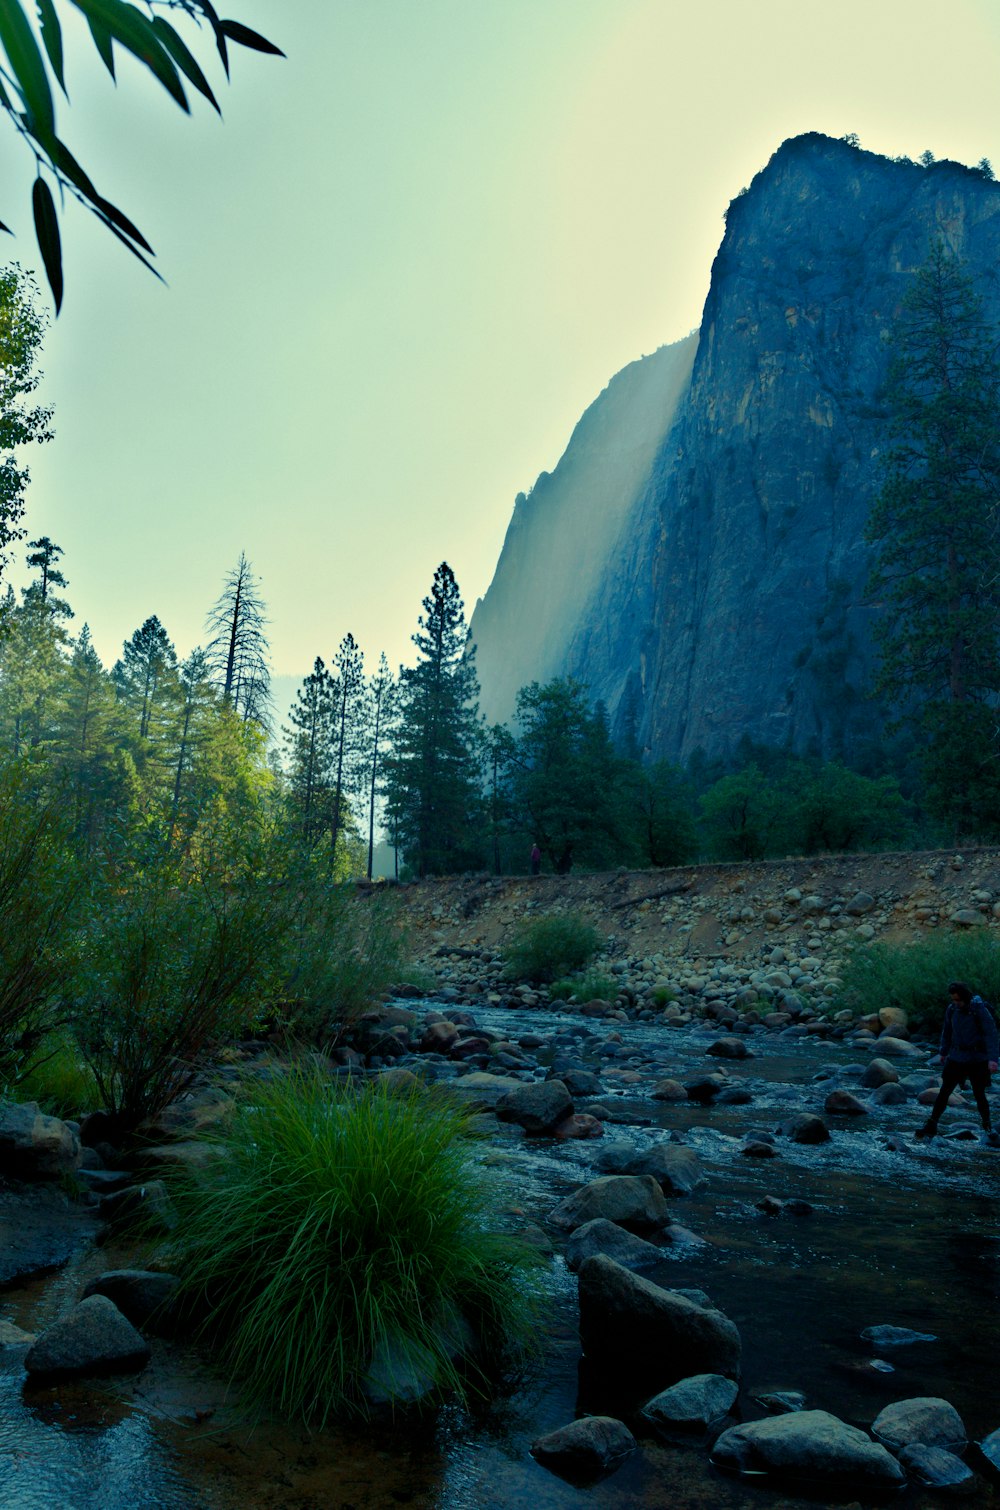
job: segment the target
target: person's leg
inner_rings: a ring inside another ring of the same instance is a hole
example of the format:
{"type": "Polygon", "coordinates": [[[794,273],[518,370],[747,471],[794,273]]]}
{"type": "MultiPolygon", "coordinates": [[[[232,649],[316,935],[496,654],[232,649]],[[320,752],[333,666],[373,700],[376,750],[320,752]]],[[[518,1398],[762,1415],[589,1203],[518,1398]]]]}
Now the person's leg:
{"type": "Polygon", "coordinates": [[[918,1133],[918,1137],[931,1138],[936,1134],[938,1123],[951,1095],[963,1074],[963,1069],[947,1059],[942,1067],[941,1085],[927,1121],[918,1133]]]}
{"type": "Polygon", "coordinates": [[[983,1129],[987,1132],[991,1131],[991,1113],[986,1091],[990,1078],[987,1064],[977,1064],[970,1067],[969,1078],[977,1108],[979,1112],[983,1129]]]}

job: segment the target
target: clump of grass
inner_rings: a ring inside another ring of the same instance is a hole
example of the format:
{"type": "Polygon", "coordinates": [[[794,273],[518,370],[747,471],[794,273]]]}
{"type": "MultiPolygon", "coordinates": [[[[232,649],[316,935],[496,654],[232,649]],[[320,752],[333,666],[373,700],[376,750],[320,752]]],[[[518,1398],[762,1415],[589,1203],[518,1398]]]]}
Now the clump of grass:
{"type": "Polygon", "coordinates": [[[496,1178],[477,1161],[465,1112],[421,1090],[394,1095],[378,1085],[336,1090],[319,1072],[301,1068],[257,1088],[217,1137],[226,1154],[175,1192],[181,1219],[168,1254],[192,1306],[209,1314],[204,1327],[232,1376],[244,1381],[252,1404],[321,1426],[332,1416],[367,1413],[362,1383],[374,1356],[388,1356],[415,1364],[443,1389],[482,1389],[507,1350],[527,1342],[531,1323],[531,1288],[526,1276],[538,1257],[518,1238],[489,1231],[496,1178]],[[475,1339],[474,1368],[455,1356],[454,1338],[465,1331],[475,1339]]]}
{"type": "Polygon", "coordinates": [[[841,971],[841,987],[832,1005],[833,1009],[848,1007],[857,1012],[874,1012],[886,1005],[905,1009],[911,1026],[931,1030],[939,1029],[947,999],[948,982],[960,979],[995,1004],[1000,998],[1000,950],[984,932],[971,934],[938,933],[912,945],[874,943],[856,951],[841,971]]]}
{"type": "Polygon", "coordinates": [[[659,1007],[664,1007],[677,1000],[677,993],[674,988],[666,986],[656,986],[651,993],[651,1000],[659,1007]]]}
{"type": "Polygon", "coordinates": [[[60,1118],[77,1117],[96,1109],[101,1102],[93,1073],[84,1061],[74,1040],[64,1033],[43,1041],[39,1046],[34,1067],[19,1081],[15,1092],[17,1101],[36,1101],[42,1110],[60,1118]]]}
{"type": "Polygon", "coordinates": [[[506,950],[506,970],[511,978],[542,983],[548,983],[581,971],[591,962],[601,943],[600,934],[579,914],[567,913],[545,915],[521,927],[506,950]]]}
{"type": "Polygon", "coordinates": [[[564,978],[553,983],[549,988],[550,996],[565,1000],[574,998],[578,1001],[589,1001],[597,999],[614,1002],[618,993],[618,984],[611,978],[595,970],[590,970],[578,975],[564,978]]]}

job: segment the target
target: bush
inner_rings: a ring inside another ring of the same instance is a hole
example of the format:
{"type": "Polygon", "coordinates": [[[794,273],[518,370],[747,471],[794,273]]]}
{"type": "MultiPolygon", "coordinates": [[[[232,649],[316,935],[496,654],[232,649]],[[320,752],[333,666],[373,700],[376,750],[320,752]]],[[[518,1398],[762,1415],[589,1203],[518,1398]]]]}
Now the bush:
{"type": "Polygon", "coordinates": [[[873,1012],[885,1006],[904,1008],[912,1026],[934,1031],[940,1028],[947,999],[948,982],[961,979],[993,1003],[1000,1001],[1000,950],[985,931],[973,933],[939,933],[912,945],[902,946],[874,943],[856,951],[841,972],[842,985],[833,1007],[850,1007],[853,1011],[873,1012]]]}
{"type": "Polygon", "coordinates": [[[64,824],[53,803],[39,801],[33,790],[29,766],[19,762],[0,772],[0,1092],[17,1084],[30,1070],[46,1037],[58,1026],[63,1010],[61,991],[69,957],[74,905],[78,890],[78,876],[70,856],[64,824]]]}
{"type": "Polygon", "coordinates": [[[555,982],[549,987],[551,997],[567,1000],[574,997],[577,1001],[589,1001],[597,999],[614,1002],[618,994],[619,988],[618,983],[611,978],[592,969],[580,975],[568,977],[555,982]]]}
{"type": "Polygon", "coordinates": [[[511,978],[541,983],[548,983],[582,970],[596,954],[601,942],[599,934],[585,919],[575,914],[550,914],[523,926],[507,948],[507,973],[511,978]]]}
{"type": "Polygon", "coordinates": [[[204,1329],[232,1374],[246,1381],[253,1402],[321,1426],[333,1415],[367,1412],[361,1383],[373,1357],[383,1351],[419,1364],[443,1388],[467,1384],[454,1360],[454,1338],[470,1327],[480,1347],[478,1381],[511,1340],[528,1336],[530,1297],[523,1278],[535,1255],[520,1240],[486,1230],[497,1204],[492,1179],[474,1158],[466,1114],[423,1091],[394,1096],[379,1085],[337,1091],[317,1072],[301,1070],[256,1087],[218,1138],[227,1156],[177,1189],[180,1234],[167,1251],[191,1304],[210,1308],[204,1329]]]}
{"type": "Polygon", "coordinates": [[[61,1118],[78,1117],[99,1107],[99,1096],[93,1073],[82,1059],[76,1042],[66,1034],[57,1034],[41,1043],[33,1066],[16,1086],[17,1101],[36,1101],[43,1111],[61,1118]]]}

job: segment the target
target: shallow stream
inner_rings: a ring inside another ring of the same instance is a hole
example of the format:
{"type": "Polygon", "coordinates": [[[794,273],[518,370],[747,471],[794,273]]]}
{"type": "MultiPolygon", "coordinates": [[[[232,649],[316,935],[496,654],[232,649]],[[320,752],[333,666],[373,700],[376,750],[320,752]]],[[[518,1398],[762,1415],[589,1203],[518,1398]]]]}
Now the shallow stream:
{"type": "MultiPolygon", "coordinates": [[[[681,1078],[723,1067],[752,1092],[751,1104],[706,1109],[690,1103],[658,1103],[629,1083],[599,1096],[614,1118],[603,1139],[585,1142],[528,1142],[510,1126],[488,1145],[487,1160],[509,1173],[511,1203],[530,1221],[540,1221],[561,1195],[595,1173],[602,1147],[620,1137],[638,1145],[674,1130],[696,1149],[708,1173],[708,1186],[671,1206],[677,1220],[701,1241],[672,1244],[649,1277],[665,1285],[703,1288],[741,1330],[745,1366],[739,1408],[747,1419],[764,1413],[752,1397],[776,1389],[803,1391],[809,1404],[864,1426],[891,1400],[937,1394],[954,1403],[974,1440],[1000,1427],[997,1351],[1000,1298],[999,1155],[971,1141],[942,1137],[930,1148],[909,1141],[920,1119],[915,1103],[833,1123],[832,1142],[809,1148],[779,1139],[780,1157],[762,1162],[739,1153],[746,1131],[771,1132],[796,1109],[820,1109],[827,1087],[816,1074],[840,1072],[844,1086],[857,1089],[849,1066],[866,1063],[870,1053],[808,1038],[755,1033],[752,1059],[722,1064],[704,1057],[712,1029],[655,1030],[640,1024],[614,1023],[623,1041],[613,1066],[629,1070],[681,1078]],[[933,1333],[937,1340],[882,1352],[883,1372],[860,1331],[880,1323],[933,1333]],[[764,1216],[755,1205],[764,1195],[807,1200],[811,1214],[764,1216]]],[[[407,1426],[315,1435],[276,1425],[241,1426],[224,1388],[192,1350],[156,1341],[153,1362],[139,1377],[36,1390],[25,1389],[21,1350],[0,1350],[0,1504],[7,1510],[375,1510],[405,1504],[436,1510],[565,1510],[585,1504],[600,1510],[753,1510],[797,1510],[818,1501],[716,1473],[700,1450],[667,1446],[648,1436],[619,1473],[583,1491],[536,1466],[528,1450],[533,1439],[583,1411],[631,1417],[640,1400],[630,1399],[582,1369],[576,1330],[576,1281],[558,1258],[549,1272],[548,1330],[537,1368],[483,1420],[449,1407],[407,1426]]],[[[106,1250],[86,1253],[53,1277],[0,1295],[0,1315],[37,1331],[72,1303],[86,1279],[115,1260],[106,1250]]],[[[507,1038],[574,1028],[570,1017],[498,1009],[475,1017],[507,1038]]],[[[578,1026],[595,1052],[608,1031],[588,1020],[578,1026]]],[[[941,1501],[911,1490],[895,1502],[915,1510],[941,1501]]],[[[1000,1506],[997,1488],[983,1481],[975,1505],[1000,1506]]],[[[951,1113],[948,1127],[972,1126],[971,1114],[951,1113]]]]}

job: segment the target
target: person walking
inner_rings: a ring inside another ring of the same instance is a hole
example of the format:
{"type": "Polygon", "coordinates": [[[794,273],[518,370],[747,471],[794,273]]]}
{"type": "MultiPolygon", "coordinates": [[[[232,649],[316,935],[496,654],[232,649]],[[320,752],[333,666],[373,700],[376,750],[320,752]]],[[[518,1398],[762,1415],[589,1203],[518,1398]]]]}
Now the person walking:
{"type": "Polygon", "coordinates": [[[971,1086],[987,1142],[1000,1145],[1000,1140],[992,1133],[990,1108],[986,1093],[991,1081],[991,1074],[997,1072],[1000,1055],[1000,1039],[993,1014],[981,996],[974,994],[963,982],[951,982],[948,987],[949,1003],[945,1011],[940,1048],[942,1067],[941,1085],[927,1121],[916,1133],[917,1139],[931,1139],[936,1135],[940,1118],[955,1088],[968,1082],[971,1086]]]}
{"type": "Polygon", "coordinates": [[[539,876],[542,854],[537,842],[533,844],[530,855],[531,876],[539,876]]]}

